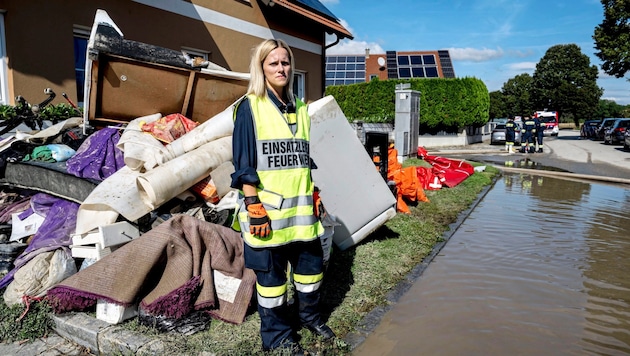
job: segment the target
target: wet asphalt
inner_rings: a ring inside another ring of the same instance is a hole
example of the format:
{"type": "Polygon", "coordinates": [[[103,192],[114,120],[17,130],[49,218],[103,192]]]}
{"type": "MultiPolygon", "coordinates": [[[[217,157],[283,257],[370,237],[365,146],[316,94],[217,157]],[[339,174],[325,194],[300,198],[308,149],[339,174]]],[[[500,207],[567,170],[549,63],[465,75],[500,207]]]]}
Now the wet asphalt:
{"type": "Polygon", "coordinates": [[[522,153],[518,152],[510,154],[506,152],[503,145],[490,145],[488,141],[477,143],[462,147],[453,147],[428,149],[430,154],[443,155],[449,158],[456,158],[500,166],[518,167],[542,170],[559,171],[585,175],[601,176],[615,178],[630,179],[630,151],[624,150],[623,145],[608,145],[600,141],[580,138],[579,131],[571,130],[561,130],[558,137],[545,137],[543,141],[543,153],[522,153]]]}

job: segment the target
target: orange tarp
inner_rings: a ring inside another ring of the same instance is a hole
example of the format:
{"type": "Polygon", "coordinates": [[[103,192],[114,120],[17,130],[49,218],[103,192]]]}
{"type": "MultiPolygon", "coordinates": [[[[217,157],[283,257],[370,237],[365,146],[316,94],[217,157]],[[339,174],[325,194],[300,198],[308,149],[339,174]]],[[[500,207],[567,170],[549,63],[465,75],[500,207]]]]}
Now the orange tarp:
{"type": "Polygon", "coordinates": [[[398,161],[397,157],[398,153],[396,149],[391,146],[388,150],[388,180],[394,181],[396,184],[397,202],[397,211],[400,212],[409,214],[410,212],[407,202],[428,202],[429,200],[426,196],[423,188],[416,171],[416,167],[410,167],[402,168],[402,165],[398,161]]]}

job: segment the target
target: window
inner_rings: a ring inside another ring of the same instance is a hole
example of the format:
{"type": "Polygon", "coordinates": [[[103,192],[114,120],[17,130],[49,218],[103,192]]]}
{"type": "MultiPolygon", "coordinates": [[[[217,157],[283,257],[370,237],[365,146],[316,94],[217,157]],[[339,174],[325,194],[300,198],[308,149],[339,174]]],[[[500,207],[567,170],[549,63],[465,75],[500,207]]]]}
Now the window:
{"type": "Polygon", "coordinates": [[[181,50],[186,53],[192,58],[200,57],[201,58],[205,60],[209,59],[210,52],[202,50],[186,47],[182,47],[181,50]]]}
{"type": "Polygon", "coordinates": [[[399,68],[399,78],[411,78],[411,72],[410,68],[399,68]]]}
{"type": "Polygon", "coordinates": [[[89,38],[89,30],[85,28],[81,28],[75,27],[73,31],[74,41],[74,61],[75,73],[77,102],[77,106],[84,107],[84,92],[86,57],[88,40],[89,38]]]}
{"type": "Polygon", "coordinates": [[[0,12],[0,104],[9,105],[8,94],[9,90],[8,86],[7,73],[8,71],[6,59],[5,33],[4,24],[4,14],[0,12]]]}
{"type": "Polygon", "coordinates": [[[378,79],[379,78],[378,75],[373,74],[369,76],[371,77],[369,78],[370,80],[371,81],[375,79],[378,79]]]}
{"type": "Polygon", "coordinates": [[[298,71],[294,71],[293,77],[294,75],[293,89],[294,95],[301,99],[305,99],[305,73],[303,72],[298,71]]]}

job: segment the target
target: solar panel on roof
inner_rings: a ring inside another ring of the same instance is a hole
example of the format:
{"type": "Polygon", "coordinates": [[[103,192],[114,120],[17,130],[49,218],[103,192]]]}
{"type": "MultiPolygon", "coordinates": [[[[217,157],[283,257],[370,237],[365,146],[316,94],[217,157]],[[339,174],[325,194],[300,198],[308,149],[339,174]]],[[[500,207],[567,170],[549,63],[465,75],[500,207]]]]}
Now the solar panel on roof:
{"type": "Polygon", "coordinates": [[[338,20],[338,18],[319,1],[317,0],[295,0],[296,2],[301,4],[324,15],[328,16],[336,20],[338,20]]]}

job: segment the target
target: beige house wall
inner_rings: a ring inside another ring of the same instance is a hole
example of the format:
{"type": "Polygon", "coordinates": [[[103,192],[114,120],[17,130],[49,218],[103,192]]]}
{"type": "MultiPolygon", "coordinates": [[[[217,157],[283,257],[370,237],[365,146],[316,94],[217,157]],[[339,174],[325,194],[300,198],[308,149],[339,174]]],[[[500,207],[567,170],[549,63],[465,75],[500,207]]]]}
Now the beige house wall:
{"type": "Polygon", "coordinates": [[[210,61],[234,71],[247,72],[252,48],[263,39],[272,37],[285,39],[293,49],[296,60],[296,69],[305,74],[305,100],[315,100],[323,96],[324,50],[325,27],[304,18],[300,15],[278,6],[268,7],[256,0],[49,0],[45,1],[29,0],[0,0],[0,11],[4,12],[9,89],[8,98],[13,105],[15,95],[22,95],[33,104],[44,99],[43,89],[50,86],[58,95],[53,104],[65,102],[60,93],[65,92],[75,103],[77,99],[75,80],[73,32],[76,28],[91,29],[97,8],[105,10],[124,34],[125,39],[142,42],[177,50],[186,47],[208,52],[210,61]]]}

